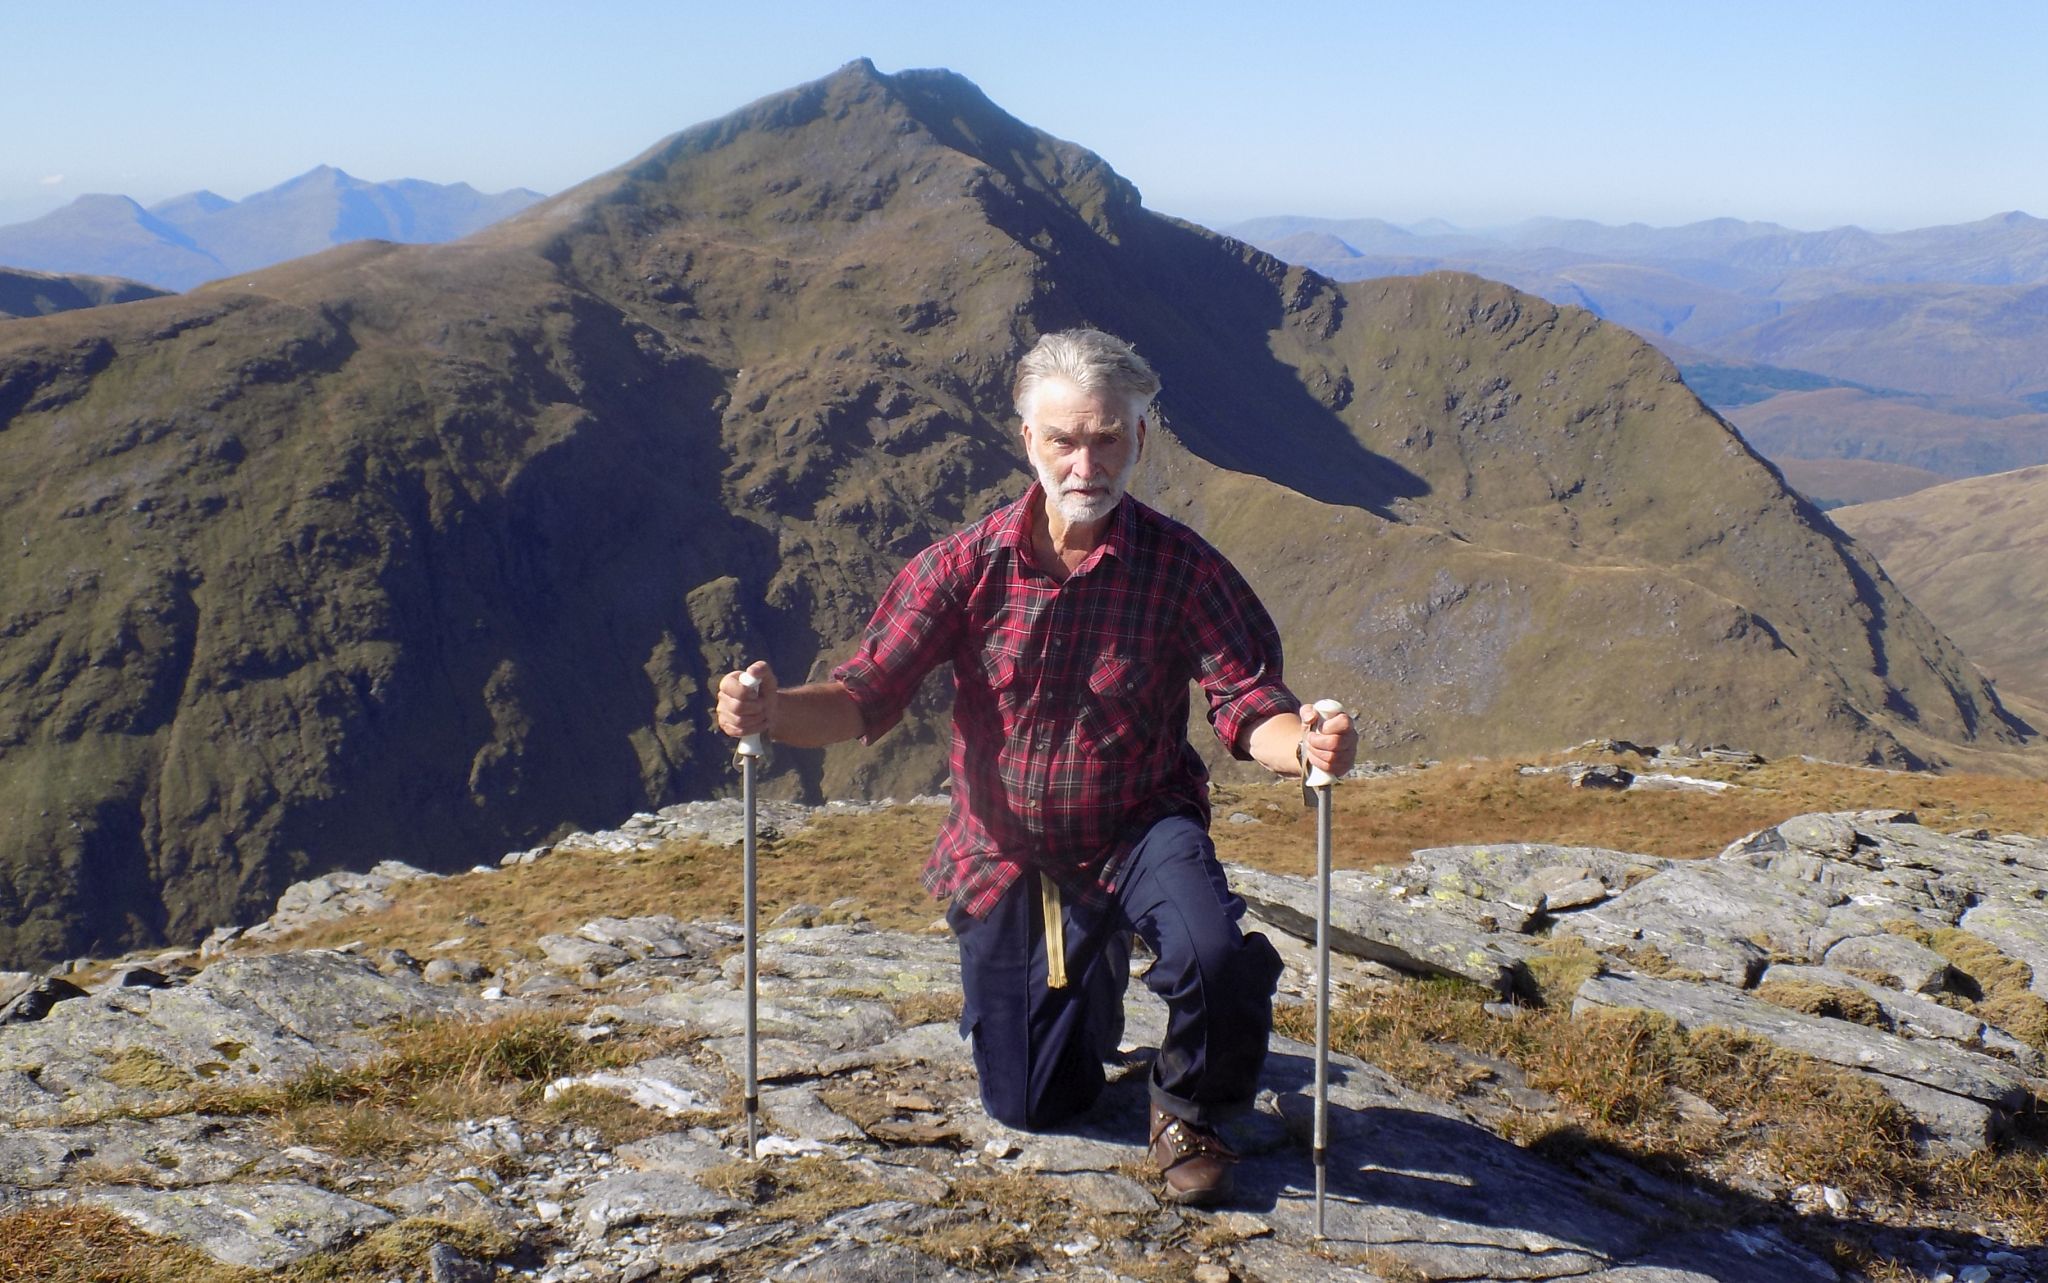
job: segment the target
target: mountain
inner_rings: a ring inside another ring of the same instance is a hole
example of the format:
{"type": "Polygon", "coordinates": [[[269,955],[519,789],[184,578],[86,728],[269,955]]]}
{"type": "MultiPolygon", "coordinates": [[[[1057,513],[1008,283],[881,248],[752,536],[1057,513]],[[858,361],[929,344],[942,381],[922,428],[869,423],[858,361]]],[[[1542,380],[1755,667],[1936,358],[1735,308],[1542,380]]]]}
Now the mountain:
{"type": "Polygon", "coordinates": [[[1687,381],[1714,407],[1734,417],[1756,446],[1776,461],[1838,457],[1904,462],[1953,475],[2003,471],[2047,458],[2029,423],[2048,401],[2048,221],[2013,212],[1970,224],[1885,234],[1848,227],[1813,233],[1724,218],[1675,228],[1612,227],[1581,220],[1539,219],[1481,233],[1434,225],[1425,234],[1371,219],[1261,218],[1235,226],[1232,232],[1288,260],[1344,281],[1458,269],[1498,279],[1551,301],[1580,306],[1637,332],[1686,366],[1687,381]],[[1802,391],[1849,386],[1890,399],[1880,408],[1846,396],[1803,398],[1737,415],[1737,410],[1782,391],[1802,391]],[[1806,412],[1823,403],[1830,412],[1817,423],[1806,412]],[[1751,426],[1767,418],[1774,428],[1759,436],[1751,426]]]}
{"type": "Polygon", "coordinates": [[[1702,344],[1721,357],[1812,370],[1841,379],[1920,393],[1961,397],[2048,398],[2048,285],[1964,286],[1941,284],[1858,287],[1792,306],[1770,319],[1702,344]]]}
{"type": "MultiPolygon", "coordinates": [[[[1006,386],[1015,357],[1038,332],[1089,322],[1126,335],[1157,363],[1167,384],[1139,492],[1212,538],[1245,571],[1283,625],[1297,689],[1362,710],[1368,754],[1506,753],[1612,734],[1906,764],[2016,749],[2029,734],[1880,571],[1685,388],[1671,363],[1624,330],[1470,276],[1443,274],[1344,286],[1143,206],[1136,190],[1095,155],[1019,123],[951,72],[881,73],[865,62],[672,137],[627,164],[461,241],[430,247],[361,242],[169,298],[0,326],[0,548],[0,713],[2,958],[51,958],[114,942],[191,938],[312,872],[396,857],[447,867],[651,805],[730,789],[730,745],[710,727],[707,691],[721,671],[752,656],[797,679],[846,654],[889,575],[928,541],[1021,492],[1027,480],[1006,386]]],[[[943,774],[946,683],[937,682],[880,746],[779,754],[769,791],[816,796],[909,796],[943,774]]]]}
{"type": "Polygon", "coordinates": [[[87,196],[31,222],[0,227],[0,262],[38,270],[122,275],[177,291],[232,273],[255,269],[363,238],[422,244],[456,239],[528,207],[542,197],[524,188],[486,196],[464,183],[443,185],[408,179],[382,183],[367,183],[330,166],[323,166],[237,203],[202,190],[145,209],[123,196],[87,196]]]}
{"type": "Polygon", "coordinates": [[[1752,446],[1773,459],[1846,459],[1905,465],[1955,478],[2006,471],[2048,462],[2048,416],[2017,403],[1971,403],[1944,398],[1880,393],[1857,387],[1837,386],[1803,390],[1788,390],[1756,402],[1724,408],[1724,413],[1752,446]]]}
{"type": "Polygon", "coordinates": [[[70,204],[28,222],[0,227],[0,264],[46,273],[98,275],[137,280],[173,291],[221,274],[225,270],[211,252],[201,247],[187,233],[124,196],[94,194],[79,197],[70,204]]]}
{"type": "Polygon", "coordinates": [[[1990,476],[1972,477],[1886,501],[1841,508],[1832,514],[1834,521],[1877,555],[1888,572],[1942,628],[1966,645],[1971,656],[2007,692],[2042,710],[2048,710],[2048,637],[2041,624],[2048,616],[2048,466],[2037,466],[1990,476]]]}
{"type": "Polygon", "coordinates": [[[0,268],[0,319],[45,315],[50,313],[160,296],[164,292],[138,282],[106,277],[57,275],[0,268]]]}

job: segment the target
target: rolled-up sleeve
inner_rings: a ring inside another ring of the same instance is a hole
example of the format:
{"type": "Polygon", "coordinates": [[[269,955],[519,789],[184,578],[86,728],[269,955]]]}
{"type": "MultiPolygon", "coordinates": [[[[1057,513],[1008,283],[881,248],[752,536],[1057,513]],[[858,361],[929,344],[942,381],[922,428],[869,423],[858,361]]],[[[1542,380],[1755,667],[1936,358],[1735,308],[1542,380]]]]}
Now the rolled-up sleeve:
{"type": "Polygon", "coordinates": [[[850,692],[862,719],[864,743],[872,744],[894,727],[930,670],[949,657],[962,624],[959,608],[960,567],[948,543],[941,542],[918,554],[897,574],[877,606],[855,655],[835,668],[830,675],[850,692]]]}
{"type": "Polygon", "coordinates": [[[1255,726],[1276,713],[1298,714],[1302,704],[1282,681],[1282,644],[1275,624],[1248,584],[1228,561],[1218,555],[1202,578],[1190,606],[1197,681],[1208,699],[1208,719],[1224,746],[1239,760],[1249,760],[1249,732],[1255,726]]]}

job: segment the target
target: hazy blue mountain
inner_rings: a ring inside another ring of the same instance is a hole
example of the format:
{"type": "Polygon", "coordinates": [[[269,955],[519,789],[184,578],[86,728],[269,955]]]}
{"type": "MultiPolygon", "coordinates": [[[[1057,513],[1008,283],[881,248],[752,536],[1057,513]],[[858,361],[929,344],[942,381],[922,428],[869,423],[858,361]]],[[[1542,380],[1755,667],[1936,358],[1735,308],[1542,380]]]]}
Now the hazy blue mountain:
{"type": "Polygon", "coordinates": [[[487,195],[464,183],[440,184],[410,179],[373,184],[324,165],[236,203],[206,190],[172,198],[146,209],[124,196],[89,195],[31,222],[0,227],[0,264],[45,272],[122,276],[177,291],[238,271],[252,270],[357,240],[431,243],[457,239],[540,201],[541,194],[523,188],[487,195]]]}
{"type": "Polygon", "coordinates": [[[90,194],[37,219],[0,228],[0,265],[47,273],[122,277],[177,290],[221,274],[227,269],[183,231],[122,195],[90,194]]]}

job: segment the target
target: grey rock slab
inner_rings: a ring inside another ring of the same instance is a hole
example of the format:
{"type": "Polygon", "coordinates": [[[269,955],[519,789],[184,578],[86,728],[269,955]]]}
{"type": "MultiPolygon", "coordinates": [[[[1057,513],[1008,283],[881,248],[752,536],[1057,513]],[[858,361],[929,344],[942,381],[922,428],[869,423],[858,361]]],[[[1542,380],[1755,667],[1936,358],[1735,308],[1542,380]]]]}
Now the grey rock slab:
{"type": "Polygon", "coordinates": [[[225,1181],[252,1168],[276,1148],[260,1126],[250,1121],[185,1115],[154,1120],[118,1119],[76,1127],[0,1129],[0,1179],[19,1188],[45,1189],[80,1180],[146,1184],[162,1188],[180,1188],[225,1181]]]}
{"type": "Polygon", "coordinates": [[[622,948],[584,938],[580,935],[551,934],[540,937],[536,944],[551,965],[562,968],[591,968],[601,972],[613,969],[633,960],[632,955],[622,948]]]}
{"type": "MultiPolygon", "coordinates": [[[[1356,879],[1348,879],[1341,895],[1333,879],[1330,937],[1333,948],[1410,972],[1458,977],[1474,981],[1504,997],[1522,986],[1518,979],[1530,947],[1516,936],[1488,933],[1420,898],[1410,901],[1374,891],[1356,879]]],[[[1227,865],[1230,883],[1261,921],[1305,940],[1315,939],[1319,895],[1314,880],[1270,873],[1240,865],[1227,865]]]]}
{"type": "Polygon", "coordinates": [[[429,1283],[492,1283],[498,1272],[494,1265],[467,1257],[446,1243],[436,1243],[429,1249],[427,1257],[429,1283]]]}
{"type": "MultiPolygon", "coordinates": [[[[1592,1008],[1638,1008],[1665,1013],[1687,1030],[1716,1025],[1748,1032],[1778,1045],[1851,1070],[1866,1072],[1890,1092],[1895,1082],[1915,1084],[2007,1113],[2023,1104],[2029,1093],[2026,1075],[1994,1059],[1934,1041],[1910,1041],[1856,1024],[1795,1013],[1721,986],[1637,976],[1601,975],[1584,982],[1574,1005],[1574,1016],[1592,1008]]],[[[1902,1105],[1915,1112],[1916,1099],[1924,1110],[1926,1098],[1918,1093],[1892,1092],[1902,1105]]],[[[1937,1132],[1950,1120],[1921,1113],[1922,1121],[1937,1132]]],[[[1968,1135],[1947,1138],[1970,1144],[1968,1135]]]]}
{"type": "Polygon", "coordinates": [[[619,1227],[649,1222],[710,1220],[744,1211],[744,1205],[699,1185],[686,1174],[674,1171],[647,1170],[629,1172],[600,1179],[573,1205],[571,1215],[577,1231],[587,1238],[600,1238],[619,1227]]]}
{"type": "Polygon", "coordinates": [[[1658,1241],[1652,1249],[1630,1263],[1587,1276],[1589,1283],[1838,1283],[1841,1275],[1820,1258],[1788,1240],[1772,1226],[1753,1225],[1717,1230],[1699,1230],[1658,1241]]]}
{"type": "MultiPolygon", "coordinates": [[[[1592,1272],[1641,1253],[1655,1237],[1654,1206],[1597,1186],[1466,1121],[1395,1104],[1356,1109],[1338,1105],[1333,1091],[1326,1230],[1338,1253],[1374,1248],[1425,1277],[1515,1280],[1556,1278],[1592,1272]]],[[[1314,1224],[1313,1171],[1306,1152],[1299,1149],[1249,1157],[1240,1165],[1238,1206],[1261,1210],[1283,1242],[1308,1242],[1314,1224]]]]}
{"type": "Polygon", "coordinates": [[[35,972],[0,970],[0,1008],[3,1008],[16,997],[34,985],[40,977],[35,972]]]}
{"type": "Polygon", "coordinates": [[[623,950],[635,960],[684,957],[705,952],[706,940],[701,937],[693,941],[691,932],[672,915],[651,915],[625,919],[610,917],[596,919],[578,928],[575,934],[587,940],[623,950]]]}
{"type": "Polygon", "coordinates": [[[1401,876],[1425,882],[1433,890],[1452,890],[1483,901],[1505,901],[1536,909],[1533,896],[1593,878],[1615,892],[1671,864],[1663,858],[1601,848],[1537,843],[1496,843],[1419,849],[1401,876]],[[1528,898],[1517,898],[1512,893],[1520,887],[1528,898]]]}
{"type": "Polygon", "coordinates": [[[615,1152],[619,1161],[636,1170],[665,1171],[693,1176],[734,1160],[735,1155],[727,1152],[707,1133],[693,1131],[665,1133],[618,1147],[615,1152]]]}
{"type": "Polygon", "coordinates": [[[1949,964],[1943,956],[1907,936],[1884,932],[1870,935],[1855,936],[1839,941],[1828,950],[1823,960],[1826,965],[1839,969],[1855,968],[1883,972],[1893,977],[1903,990],[1924,994],[1943,992],[1948,988],[1949,964]]]}
{"type": "Polygon", "coordinates": [[[2031,987],[2036,994],[2048,997],[2048,906],[1996,900],[1978,905],[1963,915],[1959,926],[1996,946],[2003,952],[2028,964],[2033,972],[2031,987]]]}
{"type": "Polygon", "coordinates": [[[1159,1209],[1159,1201],[1149,1190],[1130,1178],[1113,1172],[1063,1172],[1047,1174],[1044,1179],[1076,1207],[1102,1213],[1149,1213],[1159,1209]]]}
{"type": "Polygon", "coordinates": [[[1813,884],[1780,879],[1747,864],[1730,861],[1701,861],[1675,864],[1598,905],[1561,917],[1556,928],[1610,949],[1649,944],[1680,966],[1742,988],[1753,981],[1775,951],[1805,960],[1819,958],[1845,931],[1828,927],[1829,911],[1846,897],[1813,884]]]}
{"type": "Polygon", "coordinates": [[[229,1183],[192,1190],[156,1190],[133,1186],[100,1187],[81,1192],[80,1201],[106,1207],[148,1232],[190,1244],[223,1262],[267,1271],[343,1245],[357,1235],[394,1220],[390,1212],[311,1185],[279,1182],[254,1184],[229,1183]]]}
{"type": "Polygon", "coordinates": [[[963,1283],[974,1278],[923,1253],[897,1244],[854,1244],[814,1250],[776,1269],[773,1278],[797,1283],[963,1283]]]}
{"type": "Polygon", "coordinates": [[[819,1076],[831,1076],[862,1068],[918,1063],[959,1068],[972,1066],[972,1044],[961,1035],[955,1022],[932,1022],[909,1028],[870,1047],[831,1055],[817,1061],[813,1067],[819,1076]]]}
{"type": "Polygon", "coordinates": [[[921,1203],[937,1203],[948,1197],[953,1187],[940,1177],[912,1164],[884,1162],[864,1157],[855,1157],[847,1160],[848,1167],[895,1195],[899,1199],[921,1203]]]}
{"type": "MultiPolygon", "coordinates": [[[[806,928],[790,927],[767,931],[759,945],[759,961],[765,980],[808,983],[830,982],[835,988],[884,1000],[958,987],[958,951],[951,937],[882,930],[858,924],[836,924],[806,928]]],[[[737,987],[742,981],[743,959],[734,957],[724,963],[727,982],[737,987]]]]}
{"type": "Polygon", "coordinates": [[[550,1100],[567,1086],[586,1085],[625,1096],[641,1107],[677,1115],[718,1109],[731,1084],[725,1073],[682,1057],[656,1057],[616,1070],[595,1072],[557,1080],[545,1089],[550,1100]]]}
{"type": "Polygon", "coordinates": [[[813,1089],[805,1086],[784,1086],[764,1089],[760,1096],[762,1107],[774,1129],[795,1137],[831,1143],[865,1140],[867,1134],[861,1127],[826,1106],[813,1089]]]}
{"type": "Polygon", "coordinates": [[[407,1216],[424,1217],[453,1222],[485,1222],[501,1230],[512,1230],[516,1218],[511,1211],[487,1195],[470,1181],[433,1173],[419,1180],[395,1187],[380,1197],[384,1203],[407,1216]]]}
{"type": "Polygon", "coordinates": [[[1384,1276],[1373,1273],[1363,1267],[1338,1263],[1299,1246],[1269,1238],[1234,1244],[1229,1253],[1236,1277],[1257,1279],[1264,1283],[1386,1283],[1384,1276]]]}
{"type": "Polygon", "coordinates": [[[35,978],[0,1007],[0,1026],[31,1023],[42,1020],[61,1003],[85,996],[85,990],[65,979],[50,976],[35,978]]]}
{"type": "MultiPolygon", "coordinates": [[[[2039,1051],[1972,1015],[1919,995],[1893,990],[1833,968],[1777,964],[1767,970],[1760,983],[1783,982],[1815,984],[1851,990],[1867,996],[1878,1005],[1893,1031],[1915,1038],[1935,1038],[1952,1042],[1971,1050],[1991,1050],[2029,1074],[2041,1075],[2048,1067],[2039,1051]]],[[[2048,1093],[2048,1081],[2038,1086],[2048,1093]]]]}
{"type": "Polygon", "coordinates": [[[659,1249],[656,1257],[661,1263],[688,1276],[696,1271],[752,1249],[778,1243],[794,1235],[796,1227],[786,1222],[763,1222],[737,1228],[693,1241],[664,1243],[659,1249]]]}
{"type": "MultiPolygon", "coordinates": [[[[757,1078],[762,1083],[822,1077],[821,1065],[832,1052],[828,1048],[787,1038],[762,1037],[757,1043],[757,1078]]],[[[743,1036],[731,1036],[705,1040],[700,1046],[718,1058],[733,1082],[743,1083],[746,1063],[746,1044],[743,1036]]]]}
{"type": "Polygon", "coordinates": [[[825,1220],[824,1227],[830,1234],[863,1243],[877,1243],[899,1235],[912,1234],[944,1225],[960,1223],[964,1218],[959,1211],[936,1209],[911,1200],[882,1200],[836,1213],[825,1220]]]}
{"type": "Polygon", "coordinates": [[[334,1066],[358,1063],[383,1049],[373,1031],[406,1016],[444,1015],[475,1008],[472,1000],[427,984],[409,973],[382,974],[365,958],[323,950],[222,960],[186,984],[162,990],[120,988],[63,1002],[43,1021],[0,1028],[0,1070],[29,1074],[52,1099],[16,1110],[15,1122],[49,1121],[66,1110],[90,1110],[157,1100],[163,1089],[125,1087],[105,1077],[110,1063],[124,1053],[146,1057],[159,1068],[197,1082],[272,1083],[302,1072],[318,1061],[334,1066]]]}
{"type": "MultiPolygon", "coordinates": [[[[825,1048],[827,1052],[874,1046],[901,1029],[890,1007],[877,1001],[841,996],[789,981],[764,977],[758,995],[757,1026],[761,1036],[796,1040],[825,1048]]],[[[623,1010],[628,1017],[672,1025],[712,1038],[745,1033],[745,996],[722,984],[702,984],[655,996],[623,1010]]]]}

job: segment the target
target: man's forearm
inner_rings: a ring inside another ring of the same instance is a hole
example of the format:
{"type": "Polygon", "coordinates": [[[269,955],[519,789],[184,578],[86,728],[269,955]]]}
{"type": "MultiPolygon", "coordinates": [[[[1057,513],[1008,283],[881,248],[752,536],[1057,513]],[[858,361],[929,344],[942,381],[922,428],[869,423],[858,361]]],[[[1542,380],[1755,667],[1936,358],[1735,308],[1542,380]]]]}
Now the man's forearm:
{"type": "Polygon", "coordinates": [[[820,747],[860,737],[865,729],[859,709],[845,686],[838,682],[824,682],[783,689],[776,693],[769,734],[774,741],[796,747],[820,747]]]}
{"type": "Polygon", "coordinates": [[[1247,738],[1246,746],[1254,760],[1277,774],[1298,777],[1301,773],[1297,752],[1302,736],[1303,724],[1299,716],[1291,713],[1279,713],[1268,717],[1254,726],[1247,738]]]}

